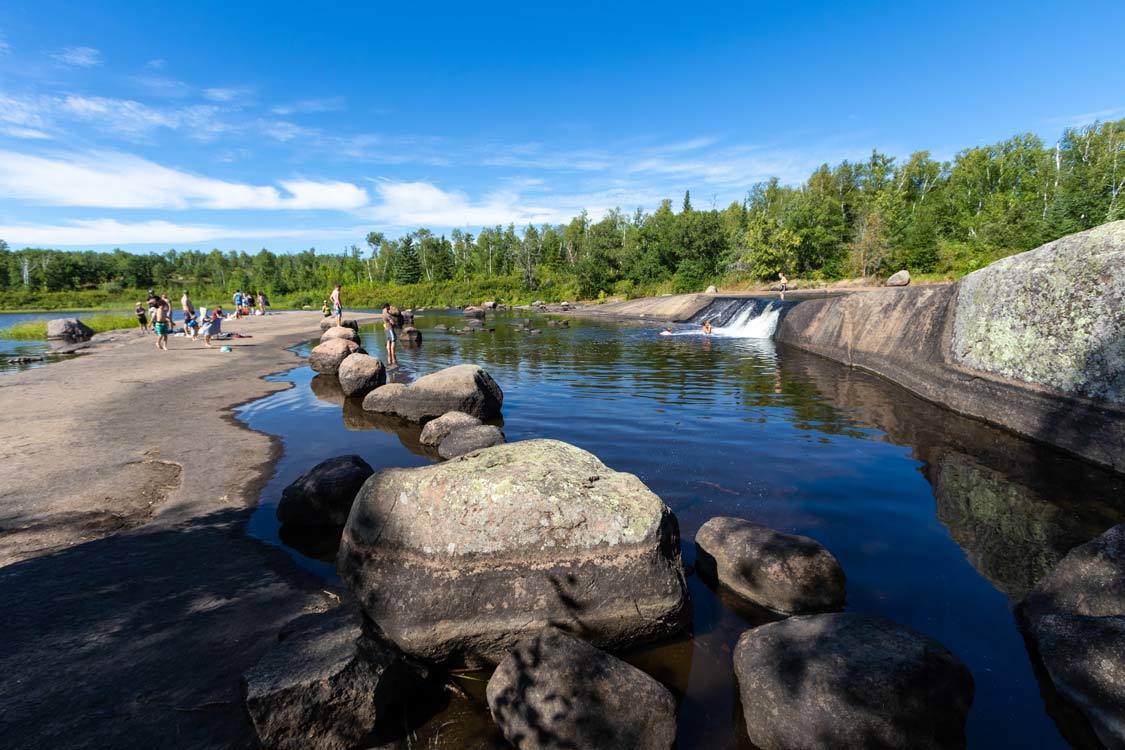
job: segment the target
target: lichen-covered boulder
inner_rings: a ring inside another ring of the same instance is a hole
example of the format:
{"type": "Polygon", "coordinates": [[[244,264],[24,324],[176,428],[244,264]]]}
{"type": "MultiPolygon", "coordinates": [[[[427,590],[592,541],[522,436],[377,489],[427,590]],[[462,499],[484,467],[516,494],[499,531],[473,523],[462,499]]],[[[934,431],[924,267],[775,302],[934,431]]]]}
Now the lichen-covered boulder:
{"type": "Polygon", "coordinates": [[[341,326],[333,326],[323,332],[320,339],[322,343],[330,339],[339,338],[359,343],[360,339],[357,331],[349,327],[341,326]]]}
{"type": "Polygon", "coordinates": [[[449,459],[464,455],[474,451],[505,443],[505,436],[501,429],[493,425],[480,425],[454,430],[439,443],[438,453],[441,458],[449,459]]]}
{"type": "Polygon", "coordinates": [[[1020,614],[1045,670],[1059,695],[1084,716],[1105,747],[1125,747],[1125,528],[1124,524],[1113,527],[1098,537],[1070,551],[1050,573],[1034,588],[1021,605],[1020,614]]]}
{"type": "Polygon", "coordinates": [[[76,318],[62,318],[48,321],[47,326],[47,337],[51,340],[64,340],[70,342],[88,341],[96,332],[76,318]]]}
{"type": "Polygon", "coordinates": [[[392,646],[364,632],[359,613],[342,606],[331,612],[297,618],[302,621],[283,634],[284,638],[243,676],[246,707],[262,747],[283,750],[349,750],[357,746],[381,723],[399,720],[398,709],[424,684],[426,670],[408,660],[392,646]]]}
{"type": "Polygon", "coordinates": [[[302,475],[283,490],[276,512],[277,518],[282,524],[300,528],[343,527],[359,489],[374,472],[373,468],[358,455],[346,455],[328,459],[318,464],[302,475]]]}
{"type": "Polygon", "coordinates": [[[679,632],[690,617],[676,519],[662,501],[633,475],[612,471],[590,453],[556,440],[530,440],[486,449],[439,464],[413,469],[387,469],[371,477],[360,491],[344,531],[338,557],[338,573],[383,632],[407,653],[429,659],[478,664],[498,661],[515,643],[553,623],[576,629],[600,648],[624,648],[679,632]]]}
{"type": "Polygon", "coordinates": [[[421,433],[420,442],[424,445],[437,447],[454,430],[480,426],[482,422],[477,418],[463,412],[451,411],[435,419],[428,421],[423,428],[421,433]]]}
{"type": "MultiPolygon", "coordinates": [[[[322,332],[326,331],[331,328],[336,326],[336,319],[333,315],[322,319],[320,323],[320,328],[322,332]]],[[[359,328],[358,322],[353,319],[342,319],[341,323],[342,327],[350,328],[357,332],[358,332],[359,328]]]]}
{"type": "Polygon", "coordinates": [[[332,338],[318,345],[309,354],[309,366],[318,373],[336,375],[340,366],[346,358],[355,353],[366,353],[357,343],[346,339],[332,338]]]}
{"type": "Polygon", "coordinates": [[[908,270],[903,269],[891,275],[886,282],[886,286],[895,287],[902,287],[910,285],[911,277],[908,270]]]}
{"type": "Polygon", "coordinates": [[[735,649],[734,664],[746,727],[751,743],[763,750],[798,748],[965,748],[965,721],[974,694],[973,678],[965,666],[937,641],[885,618],[837,613],[793,617],[744,631],[735,649]]]}
{"type": "Polygon", "coordinates": [[[1052,388],[1062,392],[1125,404],[1125,221],[1117,221],[1059,239],[1035,250],[1002,259],[963,278],[958,285],[951,352],[954,360],[967,367],[1052,388]]]}
{"type": "Polygon", "coordinates": [[[485,420],[499,417],[503,401],[503,394],[499,386],[485,370],[475,365],[457,365],[423,376],[409,385],[393,388],[389,385],[373,391],[365,398],[363,405],[364,410],[395,415],[410,421],[421,422],[438,417],[450,411],[460,411],[485,420]]]}
{"type": "Polygon", "coordinates": [[[560,750],[571,747],[586,750],[669,750],[676,739],[675,700],[670,691],[643,671],[557,628],[547,628],[539,635],[522,641],[502,660],[488,682],[486,695],[491,714],[507,740],[522,750],[560,750]]]}
{"type": "Polygon", "coordinates": [[[844,571],[834,556],[817,541],[806,536],[787,534],[742,519],[730,517],[715,517],[706,522],[697,533],[695,540],[700,551],[699,566],[716,577],[720,583],[741,596],[776,612],[784,614],[807,614],[841,609],[845,603],[846,581],[844,571]]]}
{"type": "Polygon", "coordinates": [[[345,396],[364,396],[370,392],[386,384],[386,370],[381,360],[367,354],[355,353],[345,358],[338,367],[338,376],[340,385],[345,396]]]}

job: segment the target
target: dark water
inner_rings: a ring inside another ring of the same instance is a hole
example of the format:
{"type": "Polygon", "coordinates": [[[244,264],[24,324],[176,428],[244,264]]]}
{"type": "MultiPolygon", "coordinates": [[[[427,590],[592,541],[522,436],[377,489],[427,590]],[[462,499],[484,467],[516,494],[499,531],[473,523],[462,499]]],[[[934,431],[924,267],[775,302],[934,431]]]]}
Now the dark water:
{"type": "MultiPolygon", "coordinates": [[[[400,351],[404,378],[467,361],[485,366],[505,391],[504,429],[510,441],[539,437],[557,438],[590,450],[613,468],[638,474],[675,512],[681,525],[685,563],[695,563],[694,533],[712,515],[734,515],[819,539],[839,558],[848,576],[848,611],[886,616],[939,639],[967,664],[977,684],[967,730],[971,747],[1067,746],[1047,712],[1011,605],[1068,550],[1125,518],[1122,478],[920,401],[887,382],[766,340],[656,335],[659,327],[574,321],[568,329],[542,327],[539,337],[512,331],[509,318],[498,317],[494,332],[458,336],[429,331],[436,322],[460,324],[460,318],[428,315],[417,318],[426,340],[420,349],[400,351]]],[[[357,452],[375,467],[424,465],[432,459],[417,446],[418,430],[392,428],[343,398],[335,383],[302,366],[279,378],[296,386],[240,409],[241,418],[252,428],[281,436],[285,452],[251,522],[250,534],[277,543],[279,536],[273,510],[283,488],[309,467],[330,456],[357,452]]],[[[692,637],[627,657],[672,688],[680,699],[678,748],[748,748],[736,700],[730,652],[741,631],[761,621],[759,615],[714,592],[692,574],[694,626],[692,637]]],[[[471,698],[456,700],[413,733],[414,747],[500,747],[484,703],[482,675],[455,677],[471,698]]],[[[333,579],[333,566],[288,548],[301,564],[333,579]]],[[[365,345],[373,354],[382,351],[382,333],[365,333],[365,345]]],[[[331,550],[303,549],[330,558],[331,550]]]]}
{"type": "Polygon", "coordinates": [[[81,316],[83,313],[63,311],[54,312],[0,313],[0,373],[16,371],[43,366],[66,355],[52,355],[50,344],[44,340],[16,340],[4,338],[3,331],[14,325],[28,321],[47,320],[63,317],[81,316]],[[17,357],[43,357],[42,360],[30,363],[10,364],[7,360],[17,357]]]}

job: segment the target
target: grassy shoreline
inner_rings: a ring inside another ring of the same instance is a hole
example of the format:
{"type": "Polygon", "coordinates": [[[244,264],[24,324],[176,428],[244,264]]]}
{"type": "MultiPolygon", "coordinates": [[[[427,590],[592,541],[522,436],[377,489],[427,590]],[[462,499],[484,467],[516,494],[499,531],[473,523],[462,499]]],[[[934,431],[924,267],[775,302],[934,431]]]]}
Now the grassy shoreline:
{"type": "MultiPolygon", "coordinates": [[[[47,320],[36,320],[23,322],[0,330],[0,338],[12,340],[47,340],[47,320]]],[[[82,319],[83,323],[88,326],[96,333],[132,328],[138,326],[136,318],[132,316],[122,315],[95,315],[82,319]]]]}

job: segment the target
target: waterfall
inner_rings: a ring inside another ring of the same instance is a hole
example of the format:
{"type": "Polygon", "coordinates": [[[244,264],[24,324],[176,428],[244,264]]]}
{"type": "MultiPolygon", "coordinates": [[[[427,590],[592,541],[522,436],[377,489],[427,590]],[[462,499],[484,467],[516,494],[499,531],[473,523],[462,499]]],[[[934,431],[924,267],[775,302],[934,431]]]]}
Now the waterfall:
{"type": "Polygon", "coordinates": [[[711,320],[713,336],[740,338],[772,338],[783,310],[793,303],[759,298],[730,298],[716,300],[691,318],[688,322],[698,327],[706,320],[711,320]]]}

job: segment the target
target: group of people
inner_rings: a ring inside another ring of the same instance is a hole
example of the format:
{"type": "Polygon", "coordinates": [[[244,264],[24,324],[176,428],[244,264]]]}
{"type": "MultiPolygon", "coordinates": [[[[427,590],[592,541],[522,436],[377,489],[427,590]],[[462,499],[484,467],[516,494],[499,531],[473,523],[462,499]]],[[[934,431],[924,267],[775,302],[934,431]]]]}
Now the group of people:
{"type": "MultiPolygon", "coordinates": [[[[148,332],[151,320],[151,330],[156,336],[155,349],[166,351],[168,338],[172,332],[174,324],[174,317],[170,300],[167,294],[158,295],[150,288],[146,304],[136,302],[135,313],[141,331],[148,332]]],[[[198,314],[187,290],[184,290],[180,301],[183,318],[183,332],[195,342],[202,336],[205,346],[212,347],[212,339],[221,334],[221,323],[225,315],[222,306],[204,310],[202,317],[198,314]]]]}
{"type": "Polygon", "coordinates": [[[234,317],[237,319],[247,316],[254,315],[265,315],[269,305],[269,301],[265,293],[261,291],[251,291],[245,292],[239,290],[234,293],[232,299],[234,306],[234,317]]]}
{"type": "MultiPolygon", "coordinates": [[[[405,318],[399,309],[386,302],[381,307],[381,315],[385,334],[387,358],[385,365],[389,368],[398,366],[396,347],[397,338],[404,325],[405,318]]],[[[335,325],[339,326],[343,325],[343,312],[341,292],[341,285],[336,283],[328,299],[323,300],[322,313],[325,317],[331,317],[335,319],[335,325]]]]}

